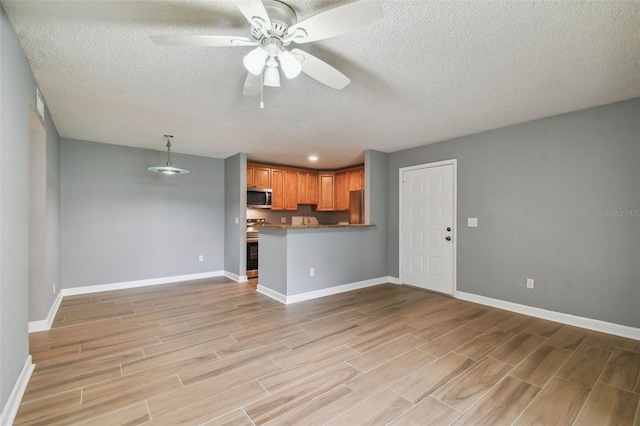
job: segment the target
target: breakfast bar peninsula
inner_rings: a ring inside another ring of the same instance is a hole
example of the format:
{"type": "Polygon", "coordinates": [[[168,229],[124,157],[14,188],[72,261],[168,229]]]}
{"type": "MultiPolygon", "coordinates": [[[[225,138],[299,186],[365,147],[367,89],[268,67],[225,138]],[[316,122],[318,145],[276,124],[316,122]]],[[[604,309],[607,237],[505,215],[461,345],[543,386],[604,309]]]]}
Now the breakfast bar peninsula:
{"type": "Polygon", "coordinates": [[[383,276],[385,271],[379,260],[369,256],[369,248],[379,243],[382,231],[376,225],[364,224],[345,224],[340,225],[266,225],[260,228],[259,250],[260,254],[260,270],[257,291],[284,303],[293,303],[379,284],[389,281],[389,277],[383,276]]]}

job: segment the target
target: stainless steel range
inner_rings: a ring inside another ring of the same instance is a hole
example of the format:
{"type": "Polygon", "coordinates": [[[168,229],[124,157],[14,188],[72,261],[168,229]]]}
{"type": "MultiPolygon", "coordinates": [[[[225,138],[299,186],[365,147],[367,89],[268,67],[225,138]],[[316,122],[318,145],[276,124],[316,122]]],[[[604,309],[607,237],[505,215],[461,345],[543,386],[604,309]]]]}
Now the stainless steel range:
{"type": "Polygon", "coordinates": [[[247,264],[246,266],[248,278],[254,278],[258,276],[258,243],[259,227],[265,224],[265,219],[247,219],[247,232],[246,236],[247,246],[247,264]]]}

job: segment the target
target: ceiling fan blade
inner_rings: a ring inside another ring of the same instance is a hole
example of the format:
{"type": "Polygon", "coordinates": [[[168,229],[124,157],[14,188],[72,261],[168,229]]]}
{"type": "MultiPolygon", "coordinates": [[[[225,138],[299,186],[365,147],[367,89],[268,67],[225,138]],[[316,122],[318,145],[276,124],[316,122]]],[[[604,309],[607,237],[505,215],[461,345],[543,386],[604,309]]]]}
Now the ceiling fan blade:
{"type": "Polygon", "coordinates": [[[189,46],[216,47],[252,46],[256,46],[260,43],[245,37],[229,36],[199,35],[153,35],[149,37],[155,44],[164,45],[189,46]]]}
{"type": "Polygon", "coordinates": [[[336,90],[340,90],[347,86],[351,80],[342,73],[327,63],[310,54],[299,49],[292,49],[291,52],[296,55],[302,56],[302,72],[324,84],[336,90]]]}
{"type": "Polygon", "coordinates": [[[381,6],[377,0],[362,0],[332,9],[299,22],[288,29],[287,33],[291,35],[298,29],[304,30],[307,34],[306,38],[296,37],[291,40],[298,43],[307,43],[332,37],[352,31],[368,25],[382,18],[383,16],[381,6]]]}
{"type": "Polygon", "coordinates": [[[243,96],[255,96],[260,94],[261,87],[261,83],[262,75],[255,75],[251,73],[247,73],[247,75],[244,86],[243,91],[243,96]]]}
{"type": "Polygon", "coordinates": [[[267,29],[271,29],[271,22],[264,5],[261,0],[234,0],[234,2],[241,12],[252,25],[254,24],[253,19],[255,17],[261,18],[266,24],[267,29]]]}

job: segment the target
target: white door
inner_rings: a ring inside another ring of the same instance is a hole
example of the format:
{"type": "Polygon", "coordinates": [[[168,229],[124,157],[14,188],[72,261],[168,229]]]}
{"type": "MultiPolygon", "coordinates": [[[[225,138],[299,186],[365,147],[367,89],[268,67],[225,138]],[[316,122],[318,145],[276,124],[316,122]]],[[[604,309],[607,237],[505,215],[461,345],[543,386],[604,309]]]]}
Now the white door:
{"type": "Polygon", "coordinates": [[[448,294],[453,294],[454,267],[454,176],[454,164],[450,163],[430,167],[429,165],[419,168],[401,170],[401,242],[401,274],[402,282],[409,285],[448,294]]]}

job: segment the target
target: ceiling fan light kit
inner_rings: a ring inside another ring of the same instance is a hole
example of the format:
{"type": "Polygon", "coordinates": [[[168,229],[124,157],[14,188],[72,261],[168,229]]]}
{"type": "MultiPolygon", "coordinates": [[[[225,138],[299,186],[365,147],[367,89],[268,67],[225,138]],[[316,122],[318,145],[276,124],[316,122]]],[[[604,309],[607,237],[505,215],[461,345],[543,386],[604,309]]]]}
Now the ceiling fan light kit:
{"type": "Polygon", "coordinates": [[[297,15],[291,7],[281,1],[273,0],[234,0],[235,4],[251,25],[250,30],[252,40],[246,37],[240,37],[205,35],[178,35],[150,36],[158,44],[221,47],[236,47],[257,46],[243,58],[243,63],[249,74],[246,79],[242,95],[251,96],[261,94],[261,86],[280,87],[279,67],[288,79],[293,79],[302,72],[330,87],[340,91],[351,82],[348,77],[324,61],[299,49],[286,50],[291,43],[302,44],[334,37],[369,25],[383,17],[379,2],[375,0],[363,0],[337,7],[298,22],[297,15]],[[250,75],[260,76],[259,81],[250,75]]]}
{"type": "Polygon", "coordinates": [[[184,174],[188,174],[189,172],[188,170],[175,167],[172,165],[170,157],[171,148],[172,144],[170,142],[174,135],[168,135],[166,134],[163,136],[167,138],[167,144],[166,144],[168,155],[168,159],[165,165],[161,166],[157,166],[149,167],[148,170],[154,172],[169,175],[184,174]]]}
{"type": "Polygon", "coordinates": [[[260,75],[265,65],[268,55],[267,51],[261,47],[258,47],[247,54],[243,59],[243,63],[246,69],[251,73],[255,75],[260,75]]]}
{"type": "Polygon", "coordinates": [[[271,58],[267,64],[264,73],[264,82],[263,82],[265,86],[274,87],[280,87],[280,75],[278,69],[278,65],[273,57],[271,58]]]}

